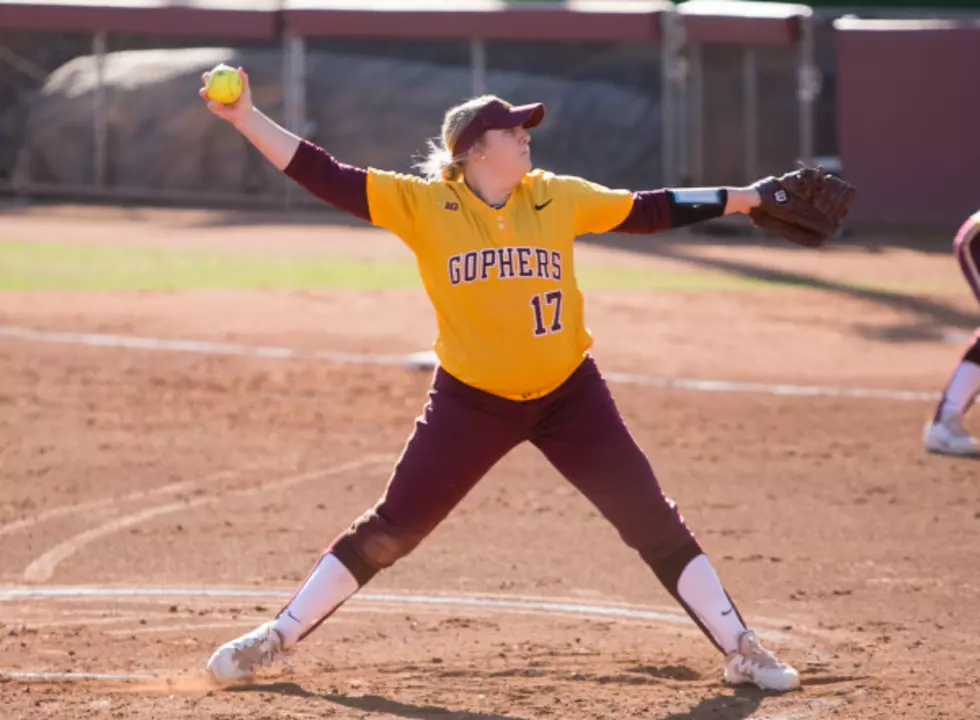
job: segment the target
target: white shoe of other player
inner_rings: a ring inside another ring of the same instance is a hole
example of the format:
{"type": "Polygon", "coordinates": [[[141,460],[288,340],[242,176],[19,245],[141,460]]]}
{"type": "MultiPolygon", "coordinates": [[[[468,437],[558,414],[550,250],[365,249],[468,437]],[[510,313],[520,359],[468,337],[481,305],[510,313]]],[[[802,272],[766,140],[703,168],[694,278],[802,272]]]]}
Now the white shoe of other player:
{"type": "Polygon", "coordinates": [[[763,690],[783,692],[800,688],[800,678],[796,669],[782,662],[771,652],[762,647],[755,633],[747,630],[739,639],[738,650],[728,655],[724,675],[725,681],[732,685],[753,684],[763,690]]]}
{"type": "Polygon", "coordinates": [[[980,442],[970,436],[957,417],[952,416],[943,420],[927,423],[924,433],[924,444],[927,451],[942,454],[963,457],[980,457],[980,442]]]}
{"type": "Polygon", "coordinates": [[[270,621],[242,636],[226,643],[217,649],[207,663],[207,672],[216,684],[225,685],[251,681],[261,668],[268,667],[283,655],[282,640],[270,621]]]}

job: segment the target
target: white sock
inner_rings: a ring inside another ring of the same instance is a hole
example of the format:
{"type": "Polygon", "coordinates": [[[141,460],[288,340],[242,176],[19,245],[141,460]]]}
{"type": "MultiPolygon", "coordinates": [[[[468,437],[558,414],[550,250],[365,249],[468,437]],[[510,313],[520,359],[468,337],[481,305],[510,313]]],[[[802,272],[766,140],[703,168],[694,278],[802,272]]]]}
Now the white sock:
{"type": "Polygon", "coordinates": [[[332,612],[357,591],[359,586],[353,575],[333,554],[325,554],[284,610],[274,622],[274,627],[283,639],[283,647],[288,648],[294,645],[306,631],[332,612]]]}
{"type": "Polygon", "coordinates": [[[950,417],[961,417],[967,409],[980,390],[980,365],[964,360],[956,368],[946,388],[938,414],[940,420],[944,420],[950,417]]]}
{"type": "Polygon", "coordinates": [[[697,556],[688,563],[678,580],[677,591],[682,600],[708,630],[726,654],[738,649],[738,641],[746,629],[734,608],[707,556],[703,554],[697,556]]]}

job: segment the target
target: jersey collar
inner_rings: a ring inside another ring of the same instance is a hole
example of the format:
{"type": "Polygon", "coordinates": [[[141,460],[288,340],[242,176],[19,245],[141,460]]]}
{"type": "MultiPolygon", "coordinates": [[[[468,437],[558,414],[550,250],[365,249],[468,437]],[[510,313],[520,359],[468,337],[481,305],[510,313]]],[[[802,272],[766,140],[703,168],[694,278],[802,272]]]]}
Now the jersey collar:
{"type": "Polygon", "coordinates": [[[491,216],[498,216],[504,213],[508,213],[515,203],[515,196],[522,192],[528,175],[525,176],[508,197],[503,206],[499,208],[495,208],[487,203],[475,193],[462,177],[456,180],[457,185],[461,187],[463,192],[471,202],[475,206],[482,212],[491,216]]]}

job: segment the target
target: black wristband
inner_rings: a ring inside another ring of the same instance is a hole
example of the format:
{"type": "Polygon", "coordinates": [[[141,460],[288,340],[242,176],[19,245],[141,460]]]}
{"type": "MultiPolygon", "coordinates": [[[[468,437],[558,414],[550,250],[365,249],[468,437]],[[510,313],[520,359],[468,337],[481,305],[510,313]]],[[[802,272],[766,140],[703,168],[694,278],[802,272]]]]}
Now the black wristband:
{"type": "Polygon", "coordinates": [[[692,188],[690,189],[672,189],[667,191],[671,213],[671,224],[673,228],[681,227],[724,216],[728,198],[728,191],[724,188],[692,188]]]}

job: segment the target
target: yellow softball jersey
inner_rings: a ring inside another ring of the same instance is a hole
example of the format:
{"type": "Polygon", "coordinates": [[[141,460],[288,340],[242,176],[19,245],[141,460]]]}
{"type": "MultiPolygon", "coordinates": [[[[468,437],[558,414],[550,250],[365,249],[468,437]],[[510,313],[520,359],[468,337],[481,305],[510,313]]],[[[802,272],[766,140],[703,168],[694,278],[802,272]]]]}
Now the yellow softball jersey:
{"type": "Polygon", "coordinates": [[[515,400],[528,400],[547,394],[562,384],[582,361],[593,341],[583,319],[583,300],[574,273],[573,244],[576,235],[605,232],[619,225],[629,214],[633,200],[630,191],[609,189],[575,177],[559,176],[539,170],[529,173],[501,209],[494,209],[479,199],[463,181],[432,182],[416,177],[370,169],[366,189],[372,223],[397,235],[414,251],[423,284],[436,312],[438,336],[433,347],[444,370],[472,387],[515,400]]]}

